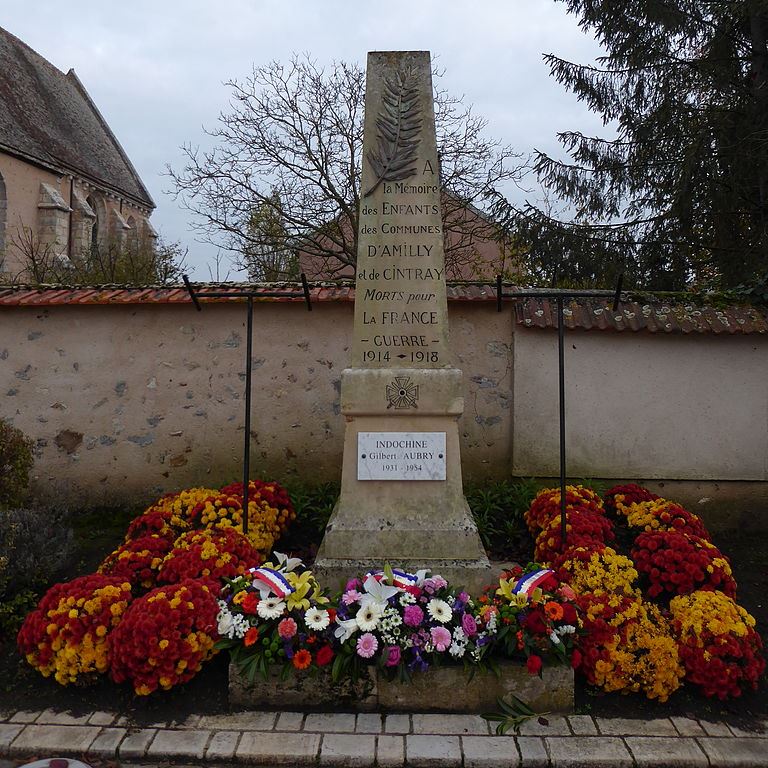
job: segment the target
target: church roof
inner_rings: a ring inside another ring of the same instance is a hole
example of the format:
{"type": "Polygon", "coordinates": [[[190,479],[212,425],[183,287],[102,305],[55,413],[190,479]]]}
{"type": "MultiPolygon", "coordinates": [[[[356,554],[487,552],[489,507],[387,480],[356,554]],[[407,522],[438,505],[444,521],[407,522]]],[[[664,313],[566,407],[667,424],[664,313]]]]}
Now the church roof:
{"type": "Polygon", "coordinates": [[[57,171],[72,173],[150,208],[155,207],[151,197],[121,146],[73,70],[64,74],[8,31],[0,27],[0,150],[57,171]]]}

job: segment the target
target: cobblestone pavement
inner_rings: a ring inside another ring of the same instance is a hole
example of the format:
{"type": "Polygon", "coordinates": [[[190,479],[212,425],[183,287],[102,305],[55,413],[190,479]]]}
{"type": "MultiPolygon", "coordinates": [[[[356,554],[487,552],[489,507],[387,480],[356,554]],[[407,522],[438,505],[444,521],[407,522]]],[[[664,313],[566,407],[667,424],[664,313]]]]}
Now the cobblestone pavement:
{"type": "Polygon", "coordinates": [[[245,712],[212,716],[194,716],[180,722],[160,722],[138,728],[118,713],[96,712],[80,716],[49,710],[40,712],[18,711],[0,712],[0,768],[34,757],[64,756],[94,761],[109,760],[124,764],[228,765],[239,763],[269,766],[367,766],[429,768],[508,768],[561,767],[565,768],[694,767],[768,767],[768,719],[755,731],[746,731],[721,723],[674,717],[646,720],[594,718],[586,715],[550,718],[546,726],[534,720],[523,725],[519,735],[495,736],[486,721],[475,715],[392,714],[332,714],[292,712],[245,712]]]}

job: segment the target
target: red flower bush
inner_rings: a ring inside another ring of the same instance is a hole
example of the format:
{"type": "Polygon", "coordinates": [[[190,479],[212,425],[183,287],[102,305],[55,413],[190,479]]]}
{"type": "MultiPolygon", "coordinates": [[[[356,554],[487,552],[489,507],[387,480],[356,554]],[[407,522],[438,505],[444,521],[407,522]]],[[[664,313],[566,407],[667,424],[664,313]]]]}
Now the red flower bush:
{"type": "Polygon", "coordinates": [[[179,535],[190,528],[189,524],[172,514],[170,510],[164,510],[151,507],[145,512],[132,520],[128,528],[125,539],[129,541],[154,535],[164,538],[172,544],[179,535]]]}
{"type": "Polygon", "coordinates": [[[158,584],[173,584],[189,579],[202,577],[217,580],[224,578],[232,579],[245,573],[249,567],[257,567],[261,561],[259,553],[247,538],[232,528],[227,528],[222,530],[210,529],[199,531],[191,531],[180,536],[173,548],[160,565],[157,580],[158,584]]]}
{"type": "MultiPolygon", "coordinates": [[[[598,548],[615,538],[611,522],[602,514],[587,510],[575,509],[567,513],[566,530],[566,542],[568,548],[583,547],[590,549],[598,548]]],[[[549,522],[541,531],[536,539],[534,558],[537,562],[552,562],[563,549],[561,538],[561,521],[559,515],[549,522]]]]}
{"type": "MultiPolygon", "coordinates": [[[[561,512],[560,506],[561,496],[559,487],[540,490],[525,515],[525,521],[531,533],[535,538],[538,531],[546,527],[553,518],[560,516],[561,512]]],[[[566,512],[577,511],[589,511],[602,514],[603,510],[603,504],[598,494],[591,490],[580,485],[575,486],[569,485],[566,489],[566,512]]]]}
{"type": "MultiPolygon", "coordinates": [[[[249,481],[249,499],[257,496],[271,507],[276,508],[280,513],[280,525],[283,533],[291,522],[296,516],[294,508],[287,490],[276,482],[266,482],[258,479],[249,481]]],[[[221,488],[221,493],[243,497],[243,482],[235,482],[221,488]]]]}
{"type": "Polygon", "coordinates": [[[762,641],[755,629],[755,620],[746,610],[720,591],[697,591],[689,595],[674,598],[670,604],[673,628],[677,635],[680,658],[685,666],[687,682],[696,685],[705,696],[723,699],[740,696],[746,689],[756,690],[759,679],[765,670],[765,661],[762,656],[762,641]]]}
{"type": "Polygon", "coordinates": [[[646,531],[661,530],[673,530],[690,536],[694,536],[708,540],[712,540],[701,519],[678,504],[664,499],[658,499],[654,501],[637,502],[621,510],[626,516],[626,522],[630,528],[641,529],[646,531]]]}
{"type": "Polygon", "coordinates": [[[147,589],[154,587],[158,570],[163,560],[172,548],[172,541],[158,534],[154,534],[127,541],[110,554],[99,567],[98,572],[117,577],[129,582],[133,587],[147,589]]]}
{"type": "Polygon", "coordinates": [[[130,585],[122,578],[100,575],[89,575],[54,585],[41,599],[37,608],[27,616],[18,635],[17,642],[19,650],[29,663],[46,677],[53,675],[59,684],[92,682],[98,674],[105,673],[109,665],[108,636],[118,624],[131,599],[130,585]]]}
{"type": "Polygon", "coordinates": [[[218,638],[217,625],[218,604],[214,594],[218,587],[201,580],[188,579],[178,584],[158,588],[133,602],[118,626],[109,637],[112,679],[118,683],[129,681],[138,695],[147,695],[160,688],[165,690],[189,680],[200,670],[202,663],[215,653],[214,644],[218,638]]]}
{"type": "Polygon", "coordinates": [[[657,500],[659,496],[651,492],[647,489],[635,483],[628,483],[630,484],[617,485],[605,492],[604,497],[605,509],[612,514],[622,514],[622,508],[635,503],[657,500]]]}
{"type": "Polygon", "coordinates": [[[684,595],[697,590],[720,590],[730,597],[735,597],[736,586],[728,560],[714,545],[702,538],[690,536],[674,531],[655,531],[642,533],[636,539],[631,555],[637,570],[648,582],[647,593],[649,597],[684,595]]]}

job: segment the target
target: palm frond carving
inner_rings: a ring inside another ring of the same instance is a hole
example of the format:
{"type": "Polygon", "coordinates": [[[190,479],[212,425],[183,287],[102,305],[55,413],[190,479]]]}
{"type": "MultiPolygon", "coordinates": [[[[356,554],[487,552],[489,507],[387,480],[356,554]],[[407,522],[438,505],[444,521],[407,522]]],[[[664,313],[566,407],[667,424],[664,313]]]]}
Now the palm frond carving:
{"type": "Polygon", "coordinates": [[[382,96],[382,106],[376,121],[377,129],[377,146],[368,151],[367,158],[376,175],[376,181],[363,196],[368,197],[384,181],[397,181],[409,178],[416,174],[416,157],[422,123],[418,83],[416,72],[410,69],[385,78],[382,96]]]}

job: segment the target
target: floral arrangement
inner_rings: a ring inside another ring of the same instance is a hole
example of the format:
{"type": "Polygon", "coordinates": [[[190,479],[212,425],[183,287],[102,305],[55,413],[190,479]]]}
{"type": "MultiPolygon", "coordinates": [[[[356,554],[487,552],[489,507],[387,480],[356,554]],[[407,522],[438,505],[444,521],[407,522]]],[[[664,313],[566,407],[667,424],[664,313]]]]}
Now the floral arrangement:
{"type": "MultiPolygon", "coordinates": [[[[236,529],[242,531],[243,512],[242,508],[243,498],[239,495],[216,492],[197,503],[190,513],[190,520],[194,528],[236,529]]],[[[248,537],[255,548],[263,554],[269,553],[283,531],[287,513],[282,513],[257,495],[249,499],[248,510],[248,537]]]]}
{"type": "Polygon", "coordinates": [[[639,596],[640,592],[637,587],[638,573],[631,559],[617,553],[615,549],[603,545],[595,548],[587,547],[572,547],[556,557],[551,565],[555,570],[557,577],[563,582],[568,583],[577,594],[592,593],[598,594],[609,593],[632,596],[639,596]]]}
{"type": "MultiPolygon", "coordinates": [[[[266,482],[258,479],[249,481],[249,498],[259,498],[273,508],[279,510],[278,521],[281,533],[286,531],[289,524],[296,519],[296,514],[288,492],[284,487],[275,482],[266,482]]],[[[222,487],[221,493],[243,497],[243,482],[238,482],[222,487]]]]}
{"type": "Polygon", "coordinates": [[[259,553],[247,538],[232,528],[206,529],[198,531],[190,531],[181,535],[160,565],[157,580],[159,584],[180,582],[185,579],[204,577],[217,581],[223,578],[231,579],[243,574],[250,568],[258,566],[261,561],[259,553]]]}
{"type": "Polygon", "coordinates": [[[131,585],[121,578],[102,575],[89,575],[55,585],[44,595],[36,609],[26,617],[17,638],[18,649],[30,664],[46,678],[52,674],[57,682],[61,684],[93,682],[96,676],[107,671],[109,664],[108,636],[120,621],[131,599],[131,585]]]}
{"type": "Polygon", "coordinates": [[[328,606],[328,600],[311,571],[307,570],[299,559],[275,553],[277,563],[270,562],[228,582],[218,602],[217,626],[221,638],[216,647],[228,650],[244,675],[253,680],[257,673],[267,678],[270,665],[281,665],[285,676],[291,671],[303,672],[327,666],[335,657],[333,630],[335,611],[328,606]]]}
{"type": "Polygon", "coordinates": [[[476,617],[474,602],[466,592],[453,589],[445,579],[422,569],[414,574],[385,566],[384,571],[375,571],[349,581],[337,605],[334,633],[339,645],[333,669],[334,680],[345,673],[356,677],[365,665],[374,665],[402,680],[408,679],[413,672],[426,672],[430,667],[449,661],[480,662],[495,630],[495,621],[491,616],[481,628],[476,617]]]}
{"type": "Polygon", "coordinates": [[[648,583],[647,593],[649,597],[684,595],[700,589],[720,590],[731,597],[735,596],[736,586],[728,560],[712,543],[704,539],[672,531],[642,532],[636,539],[631,554],[636,568],[648,583]]]}
{"type": "Polygon", "coordinates": [[[583,613],[583,634],[579,635],[574,658],[578,660],[574,665],[586,678],[589,683],[608,692],[642,692],[649,698],[664,702],[680,685],[684,675],[684,670],[679,658],[677,644],[668,623],[656,606],[637,597],[607,593],[586,593],[578,597],[578,603],[583,613]]]}
{"type": "Polygon", "coordinates": [[[532,563],[524,569],[519,566],[503,573],[498,583],[486,589],[480,599],[479,626],[494,638],[491,653],[498,652],[509,659],[525,659],[528,672],[539,675],[545,661],[550,660],[567,665],[572,663],[573,645],[578,626],[578,619],[574,592],[568,585],[560,583],[553,571],[532,563]]]}
{"type": "MultiPolygon", "coordinates": [[[[535,537],[538,531],[546,527],[552,519],[561,517],[561,494],[559,488],[548,488],[540,491],[526,512],[524,518],[531,534],[535,537]]],[[[575,510],[591,511],[599,514],[603,514],[603,503],[598,494],[592,490],[581,485],[567,485],[566,490],[566,512],[569,513],[575,510]]]]}
{"type": "Polygon", "coordinates": [[[678,637],[679,652],[686,671],[686,680],[697,686],[705,696],[722,698],[737,697],[747,689],[756,689],[760,677],[765,670],[765,661],[762,655],[762,641],[755,629],[755,619],[724,592],[717,591],[696,591],[688,595],[676,597],[670,602],[672,623],[678,637]]]}
{"type": "Polygon", "coordinates": [[[678,504],[664,499],[659,498],[655,500],[633,503],[621,509],[626,516],[626,522],[630,528],[639,528],[649,532],[656,530],[673,530],[687,535],[712,540],[701,519],[678,504]]]}
{"type": "MultiPolygon", "coordinates": [[[[566,527],[566,543],[568,548],[577,547],[596,548],[615,538],[612,524],[603,514],[588,510],[575,509],[567,514],[566,527]]],[[[561,521],[559,516],[550,520],[548,524],[541,530],[536,539],[534,555],[537,562],[550,562],[563,550],[561,521]]]]}
{"type": "Polygon", "coordinates": [[[605,509],[612,514],[625,514],[626,508],[633,504],[642,502],[658,500],[660,497],[647,489],[635,483],[628,483],[630,484],[617,485],[608,490],[604,495],[604,499],[605,509]]]}
{"type": "Polygon", "coordinates": [[[189,529],[190,525],[169,510],[164,510],[150,506],[145,512],[133,519],[129,525],[125,538],[125,542],[152,535],[161,537],[172,543],[182,533],[189,529]]]}
{"type": "Polygon", "coordinates": [[[172,548],[172,541],[159,534],[152,534],[126,541],[110,554],[101,564],[98,569],[98,573],[114,576],[127,581],[135,588],[151,589],[155,584],[158,571],[163,560],[172,548]]]}
{"type": "Polygon", "coordinates": [[[130,681],[137,695],[147,695],[160,688],[165,690],[189,680],[200,670],[202,663],[215,653],[215,643],[218,638],[216,623],[218,607],[214,594],[219,586],[205,580],[187,579],[180,583],[155,589],[132,603],[120,623],[108,638],[111,663],[110,673],[113,680],[118,683],[130,681]]]}

